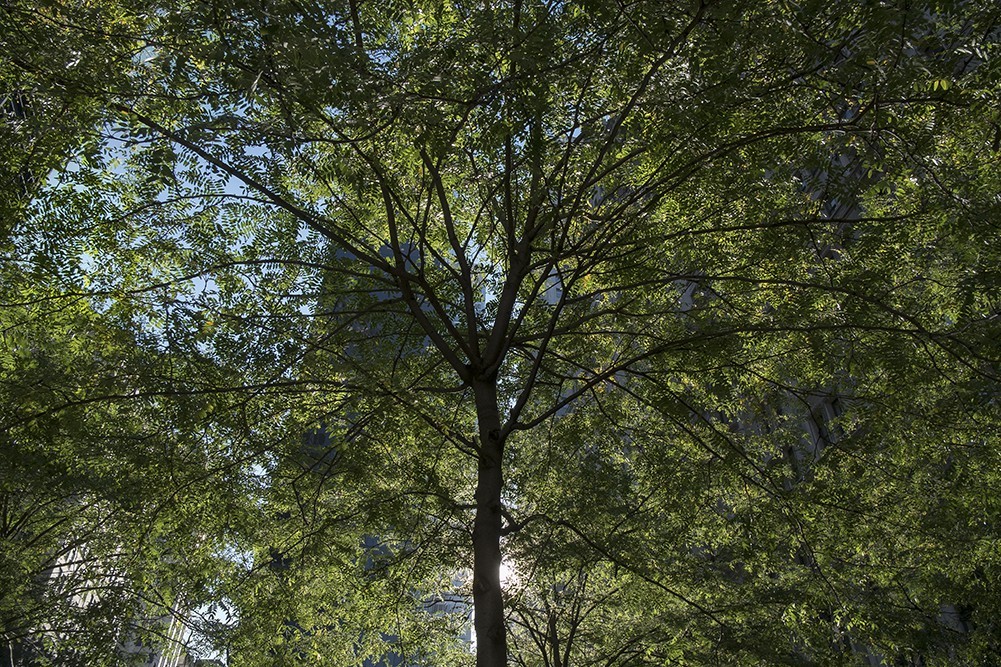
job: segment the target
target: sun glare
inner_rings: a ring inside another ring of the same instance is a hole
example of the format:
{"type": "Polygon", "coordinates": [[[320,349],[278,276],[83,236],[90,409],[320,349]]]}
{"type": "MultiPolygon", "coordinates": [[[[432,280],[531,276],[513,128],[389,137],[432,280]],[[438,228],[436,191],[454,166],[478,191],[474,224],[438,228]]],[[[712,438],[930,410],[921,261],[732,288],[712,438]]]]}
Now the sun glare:
{"type": "Polygon", "coordinates": [[[504,588],[518,584],[518,575],[512,562],[506,559],[501,561],[500,570],[500,578],[501,586],[504,588]]]}

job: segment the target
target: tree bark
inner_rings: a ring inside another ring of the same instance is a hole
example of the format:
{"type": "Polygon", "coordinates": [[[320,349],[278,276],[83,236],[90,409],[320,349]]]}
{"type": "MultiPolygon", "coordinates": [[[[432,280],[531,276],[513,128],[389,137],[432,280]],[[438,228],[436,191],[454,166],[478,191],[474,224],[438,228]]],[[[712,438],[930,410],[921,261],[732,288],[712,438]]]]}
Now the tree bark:
{"type": "Polygon", "coordinates": [[[474,621],[477,649],[476,667],[505,667],[507,663],[506,629],[503,598],[500,579],[501,557],[500,543],[502,523],[501,493],[503,485],[502,461],[503,443],[497,393],[496,375],[486,379],[473,379],[473,386],[477,415],[480,444],[478,463],[478,476],[475,498],[476,511],[473,534],[473,589],[474,621]]]}

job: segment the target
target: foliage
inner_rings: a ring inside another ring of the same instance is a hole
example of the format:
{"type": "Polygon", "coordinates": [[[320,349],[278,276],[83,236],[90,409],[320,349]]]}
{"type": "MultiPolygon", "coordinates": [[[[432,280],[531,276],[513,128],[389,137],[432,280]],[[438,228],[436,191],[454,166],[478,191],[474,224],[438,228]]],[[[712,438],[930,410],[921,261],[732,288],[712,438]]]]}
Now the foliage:
{"type": "Polygon", "coordinates": [[[359,663],[395,652],[414,664],[463,664],[472,658],[455,638],[474,607],[478,665],[847,664],[867,654],[934,664],[990,662],[997,655],[998,339],[998,13],[991,3],[671,3],[257,2],[224,0],[167,2],[5,4],[4,33],[23,37],[0,80],[76,109],[60,134],[81,137],[10,227],[3,304],[6,453],[23,486],[4,491],[31,503],[38,520],[61,528],[2,566],[5,580],[24,582],[54,550],[81,539],[103,564],[121,543],[140,556],[128,578],[132,592],[166,590],[182,599],[203,640],[238,664],[359,663]],[[501,552],[519,575],[501,591],[501,552]],[[69,68],[52,52],[80,54],[69,68]]]}

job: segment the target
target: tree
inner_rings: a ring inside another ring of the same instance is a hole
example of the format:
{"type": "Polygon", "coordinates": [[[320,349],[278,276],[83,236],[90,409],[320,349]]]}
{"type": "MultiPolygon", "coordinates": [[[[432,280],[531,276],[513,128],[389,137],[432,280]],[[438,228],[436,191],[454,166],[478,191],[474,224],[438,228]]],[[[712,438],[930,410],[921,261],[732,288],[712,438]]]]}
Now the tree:
{"type": "MultiPolygon", "coordinates": [[[[149,389],[159,407],[197,400],[200,411],[167,421],[170,435],[208,451],[201,463],[227,492],[226,521],[205,527],[249,563],[235,583],[220,584],[232,605],[268,602],[273,615],[247,613],[224,640],[249,655],[257,637],[279,632],[288,661],[337,650],[361,657],[381,649],[330,643],[338,633],[376,643],[381,633],[413,660],[446,660],[449,627],[424,646],[422,606],[444,574],[471,565],[477,664],[829,662],[855,649],[942,660],[995,653],[990,583],[997,575],[995,508],[983,504],[997,487],[997,218],[996,184],[997,11],[988,3],[833,9],[818,3],[540,3],[266,3],[218,0],[160,7],[154,2],[104,4],[134,47],[128,75],[110,85],[99,67],[76,72],[21,58],[31,75],[93,100],[105,111],[100,149],[57,175],[14,240],[37,261],[89,286],[66,288],[161,358],[119,380],[149,389]],[[408,599],[410,610],[390,633],[371,601],[408,599]],[[360,545],[366,533],[394,545],[375,576],[360,545]],[[965,600],[974,626],[952,636],[941,615],[965,600]],[[501,572],[505,549],[522,579],[505,598],[501,572]],[[321,452],[303,446],[301,434],[322,428],[321,452]]],[[[79,402],[131,406],[129,393],[74,386],[81,396],[11,419],[9,428],[34,424],[79,402]]],[[[81,39],[99,53],[113,41],[103,32],[81,39]]]]}

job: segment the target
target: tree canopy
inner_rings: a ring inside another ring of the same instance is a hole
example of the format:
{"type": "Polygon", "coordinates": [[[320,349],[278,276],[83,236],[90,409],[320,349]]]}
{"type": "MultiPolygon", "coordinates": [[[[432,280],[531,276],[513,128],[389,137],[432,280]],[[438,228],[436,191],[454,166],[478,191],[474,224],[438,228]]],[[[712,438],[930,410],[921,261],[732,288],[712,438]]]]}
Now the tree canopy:
{"type": "Polygon", "coordinates": [[[631,2],[274,0],[8,0],[0,10],[0,94],[18,102],[3,116],[4,170],[5,187],[0,299],[2,399],[0,630],[8,641],[32,638],[87,664],[117,660],[107,639],[127,624],[143,638],[158,633],[141,610],[172,608],[192,626],[191,640],[239,665],[376,663],[505,665],[848,664],[870,658],[905,664],[987,664],[998,657],[1001,555],[998,550],[1001,191],[999,105],[1001,14],[993,2],[631,2]],[[79,585],[100,588],[92,605],[39,581],[65,553],[92,565],[79,585]]]}

